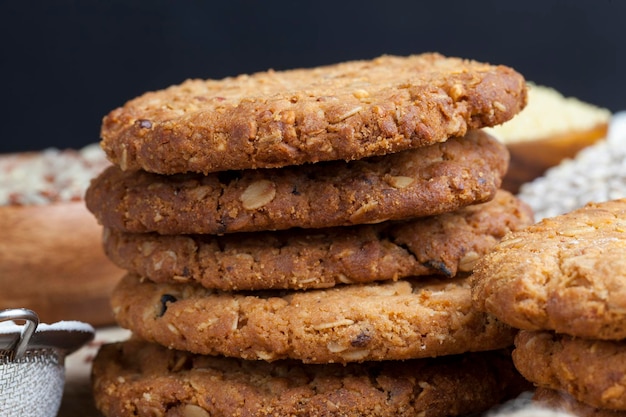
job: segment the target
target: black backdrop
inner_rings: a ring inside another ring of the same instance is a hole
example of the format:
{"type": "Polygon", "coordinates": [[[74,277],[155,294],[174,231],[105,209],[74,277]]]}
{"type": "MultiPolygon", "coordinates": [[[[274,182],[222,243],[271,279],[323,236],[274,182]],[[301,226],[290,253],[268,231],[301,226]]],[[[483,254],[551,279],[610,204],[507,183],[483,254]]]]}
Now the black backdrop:
{"type": "Polygon", "coordinates": [[[626,109],[626,28],[626,0],[485,0],[461,1],[279,0],[275,1],[231,0],[216,1],[132,0],[88,1],[75,0],[5,1],[0,2],[0,72],[3,87],[1,97],[0,152],[59,147],[78,147],[98,141],[100,120],[107,112],[144,91],[162,88],[191,77],[216,78],[261,70],[313,66],[343,60],[369,58],[385,53],[404,54],[432,51],[513,66],[530,80],[557,88],[562,92],[615,111],[626,109]]]}

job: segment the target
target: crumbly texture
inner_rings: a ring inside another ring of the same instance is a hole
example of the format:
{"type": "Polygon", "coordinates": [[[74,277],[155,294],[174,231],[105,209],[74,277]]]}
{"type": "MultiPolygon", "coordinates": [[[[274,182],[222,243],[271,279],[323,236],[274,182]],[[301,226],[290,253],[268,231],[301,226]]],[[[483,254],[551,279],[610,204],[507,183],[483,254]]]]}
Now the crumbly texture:
{"type": "Polygon", "coordinates": [[[341,365],[306,365],[293,361],[267,362],[195,355],[135,340],[102,346],[94,362],[92,382],[96,405],[107,417],[139,416],[180,417],[260,416],[412,416],[454,416],[480,412],[516,394],[523,385],[508,356],[500,351],[432,359],[341,365]]]}
{"type": "Polygon", "coordinates": [[[86,195],[87,206],[104,226],[131,232],[157,232],[161,234],[208,234],[285,229],[294,227],[311,228],[342,226],[426,216],[452,211],[471,204],[485,202],[493,198],[500,184],[508,163],[508,152],[502,144],[480,131],[473,131],[463,138],[454,138],[440,144],[385,156],[350,162],[337,161],[276,169],[233,171],[210,174],[183,174],[171,176],[125,171],[113,166],[93,181],[86,195]]]}
{"type": "Polygon", "coordinates": [[[512,344],[514,330],[485,313],[478,312],[472,307],[469,285],[465,277],[451,280],[404,280],[379,283],[349,285],[322,290],[294,291],[263,291],[234,293],[213,291],[191,284],[157,284],[128,274],[113,292],[112,305],[117,322],[136,333],[142,339],[159,343],[168,347],[202,354],[221,355],[246,359],[271,361],[288,358],[301,360],[308,363],[355,362],[429,357],[501,348],[512,344]]]}
{"type": "Polygon", "coordinates": [[[581,337],[618,340],[626,338],[626,223],[626,198],[602,203],[592,203],[582,208],[557,217],[545,219],[520,231],[505,236],[489,254],[479,260],[473,275],[473,297],[477,309],[487,311],[514,327],[529,330],[550,330],[581,337]]]}
{"type": "Polygon", "coordinates": [[[464,136],[468,130],[504,123],[526,105],[526,84],[522,76],[510,68],[432,54],[405,57],[385,56],[367,61],[356,61],[316,68],[285,71],[271,71],[219,80],[191,80],[164,90],[147,93],[114,110],[104,118],[101,131],[102,145],[111,160],[125,170],[142,170],[165,174],[267,168],[330,160],[349,160],[390,153],[444,141],[453,136],[464,136]]]}
{"type": "Polygon", "coordinates": [[[626,417],[626,411],[622,411],[603,409],[597,408],[578,401],[566,393],[559,391],[540,387],[535,390],[533,400],[539,405],[553,409],[561,410],[570,414],[567,416],[586,417],[626,417]]]}
{"type": "Polygon", "coordinates": [[[579,401],[597,408],[626,411],[626,341],[606,341],[577,338],[566,335],[561,335],[546,331],[520,331],[515,340],[515,349],[513,353],[513,360],[520,373],[538,386],[566,392],[579,401]]]}
{"type": "Polygon", "coordinates": [[[205,287],[226,290],[290,289],[323,288],[339,285],[435,274],[453,278],[459,272],[470,272],[478,259],[486,253],[507,233],[529,225],[533,220],[530,208],[507,191],[499,191],[493,201],[467,207],[452,213],[400,222],[385,222],[373,225],[311,230],[304,229],[272,232],[239,233],[220,236],[208,235],[183,235],[133,234],[105,228],[103,239],[105,251],[110,259],[122,268],[157,282],[197,282],[205,287]]]}

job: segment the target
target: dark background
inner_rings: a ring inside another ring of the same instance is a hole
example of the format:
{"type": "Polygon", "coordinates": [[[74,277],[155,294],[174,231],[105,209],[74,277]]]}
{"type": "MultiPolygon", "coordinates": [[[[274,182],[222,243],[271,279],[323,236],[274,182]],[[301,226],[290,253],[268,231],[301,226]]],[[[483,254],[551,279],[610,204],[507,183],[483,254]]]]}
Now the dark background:
{"type": "Polygon", "coordinates": [[[258,0],[190,1],[133,0],[91,1],[70,0],[30,1],[0,2],[0,74],[2,78],[0,152],[28,150],[49,147],[78,147],[98,141],[101,118],[112,109],[147,90],[159,89],[191,77],[216,78],[262,70],[312,66],[350,59],[368,59],[381,54],[407,54],[431,51],[512,66],[532,81],[557,88],[561,92],[615,111],[626,109],[626,29],[626,0],[569,0],[395,1],[258,0]]]}

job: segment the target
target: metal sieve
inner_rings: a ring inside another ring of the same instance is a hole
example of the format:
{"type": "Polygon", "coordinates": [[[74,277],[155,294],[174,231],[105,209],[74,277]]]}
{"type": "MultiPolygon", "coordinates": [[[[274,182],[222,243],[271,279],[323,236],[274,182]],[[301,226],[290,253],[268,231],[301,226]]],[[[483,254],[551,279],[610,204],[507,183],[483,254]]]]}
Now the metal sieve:
{"type": "Polygon", "coordinates": [[[56,416],[60,406],[65,382],[65,356],[91,340],[94,334],[94,329],[85,323],[75,322],[59,322],[51,325],[39,324],[39,319],[36,313],[27,309],[0,310],[0,415],[4,417],[30,416],[35,417],[56,416]],[[21,326],[16,322],[25,322],[21,326]]]}

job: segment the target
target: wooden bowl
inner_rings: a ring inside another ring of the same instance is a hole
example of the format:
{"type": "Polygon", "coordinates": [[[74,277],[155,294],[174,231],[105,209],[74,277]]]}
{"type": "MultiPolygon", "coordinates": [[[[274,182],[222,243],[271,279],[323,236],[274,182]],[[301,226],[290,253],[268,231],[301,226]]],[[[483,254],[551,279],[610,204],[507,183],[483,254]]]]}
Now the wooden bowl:
{"type": "Polygon", "coordinates": [[[90,180],[109,164],[100,148],[95,144],[80,150],[59,151],[52,149],[40,152],[31,152],[0,155],[0,229],[2,233],[0,240],[0,309],[15,308],[28,308],[34,310],[43,322],[51,323],[66,320],[77,320],[97,326],[113,324],[113,316],[109,302],[110,292],[125,272],[107,259],[102,248],[102,228],[86,207],[82,197],[90,180]]]}
{"type": "Polygon", "coordinates": [[[541,176],[550,168],[559,164],[565,159],[572,158],[582,149],[593,144],[597,141],[606,137],[609,122],[599,124],[589,129],[564,133],[541,139],[508,143],[507,147],[510,153],[510,162],[508,171],[503,180],[502,188],[517,194],[522,184],[529,182],[541,176]]]}
{"type": "Polygon", "coordinates": [[[111,291],[124,272],[105,257],[101,243],[102,228],[84,206],[83,201],[36,206],[0,206],[0,228],[3,232],[0,241],[0,285],[2,292],[0,299],[0,308],[28,308],[34,310],[43,322],[51,323],[62,320],[78,320],[97,326],[114,323],[109,300],[111,291]]]}
{"type": "Polygon", "coordinates": [[[611,115],[609,110],[582,101],[574,97],[566,97],[554,88],[528,83],[528,104],[521,112],[508,122],[485,130],[503,142],[510,151],[510,162],[509,169],[503,181],[502,188],[517,194],[521,185],[543,175],[551,167],[558,165],[565,159],[574,157],[582,149],[593,144],[606,136],[611,115]]]}

